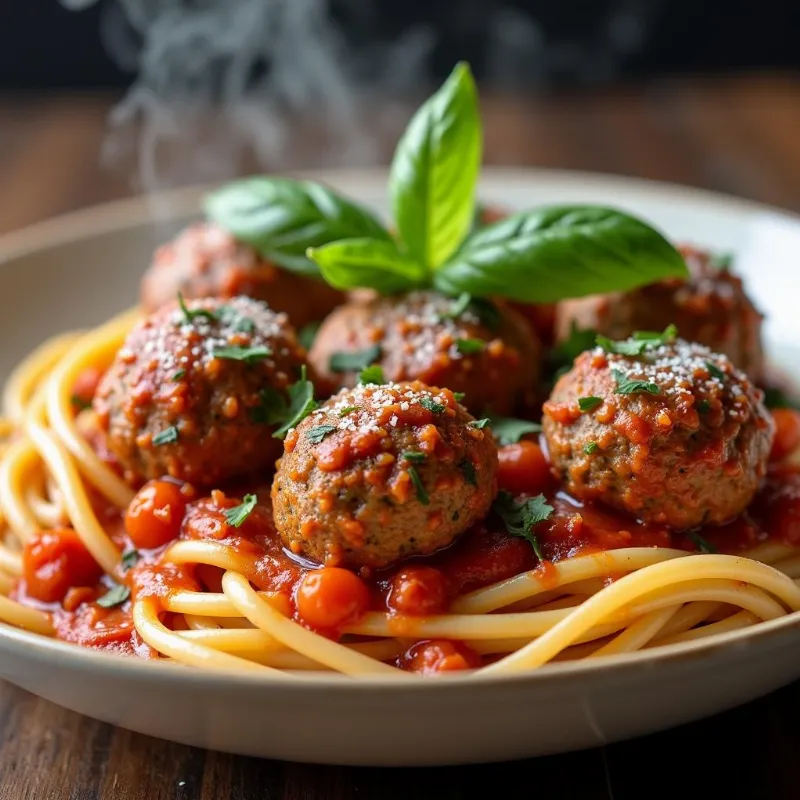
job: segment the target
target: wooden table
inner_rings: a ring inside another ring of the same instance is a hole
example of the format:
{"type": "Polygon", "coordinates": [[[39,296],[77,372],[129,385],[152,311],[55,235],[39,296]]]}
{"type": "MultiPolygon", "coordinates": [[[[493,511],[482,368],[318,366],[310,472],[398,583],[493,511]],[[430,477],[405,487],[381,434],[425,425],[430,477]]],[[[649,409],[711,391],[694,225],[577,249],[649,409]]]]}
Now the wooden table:
{"type": "MultiPolygon", "coordinates": [[[[351,769],[275,763],[196,750],[112,728],[51,705],[9,685],[0,683],[0,800],[48,800],[52,798],[140,800],[255,800],[281,798],[405,798],[435,796],[441,800],[496,794],[479,788],[488,782],[505,798],[608,798],[630,800],[646,797],[696,796],[782,800],[800,797],[800,683],[713,719],[635,741],[581,753],[501,765],[432,770],[351,769]]],[[[532,97],[485,95],[486,163],[534,165],[622,173],[716,189],[800,210],[800,78],[785,75],[708,80],[676,80],[599,93],[574,93],[532,97]]],[[[111,97],[7,97],[0,97],[0,231],[9,230],[70,209],[130,194],[134,190],[124,174],[106,171],[97,163],[111,97]]],[[[325,165],[313,140],[304,142],[272,168],[325,165]]],[[[386,162],[403,115],[380,131],[377,158],[386,162]]]]}

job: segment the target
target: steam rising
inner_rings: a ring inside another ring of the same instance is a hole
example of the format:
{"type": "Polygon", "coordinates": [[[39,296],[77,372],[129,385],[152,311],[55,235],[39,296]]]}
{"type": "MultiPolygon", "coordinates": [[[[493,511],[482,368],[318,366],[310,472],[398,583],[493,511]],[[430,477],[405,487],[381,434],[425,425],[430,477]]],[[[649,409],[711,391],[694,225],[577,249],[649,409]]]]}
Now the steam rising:
{"type": "Polygon", "coordinates": [[[137,189],[144,192],[191,183],[225,180],[240,174],[321,166],[370,165],[387,159],[376,147],[376,131],[386,129],[398,134],[411,109],[389,100],[408,92],[416,98],[431,87],[430,56],[442,35],[458,41],[467,36],[483,38],[487,83],[547,82],[552,75],[570,74],[582,80],[610,77],[622,60],[645,45],[647,33],[664,1],[612,0],[586,41],[551,38],[531,15],[492,0],[459,0],[458,9],[444,22],[454,30],[444,31],[422,21],[389,40],[378,38],[380,5],[373,0],[60,0],[66,8],[79,11],[102,2],[101,36],[111,56],[136,78],[123,100],[112,110],[103,156],[107,164],[133,172],[137,189]],[[349,41],[330,9],[333,2],[341,16],[358,21],[365,45],[349,41]]]}

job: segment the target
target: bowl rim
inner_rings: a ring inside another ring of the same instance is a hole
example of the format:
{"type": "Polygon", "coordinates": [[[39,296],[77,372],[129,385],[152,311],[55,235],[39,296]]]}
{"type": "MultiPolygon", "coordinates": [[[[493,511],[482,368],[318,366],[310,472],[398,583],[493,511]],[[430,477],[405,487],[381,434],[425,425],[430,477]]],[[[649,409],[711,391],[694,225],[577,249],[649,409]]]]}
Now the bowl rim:
{"type": "MultiPolygon", "coordinates": [[[[549,663],[532,670],[486,676],[476,673],[445,675],[435,680],[399,680],[376,675],[356,678],[336,673],[258,674],[230,669],[189,669],[168,661],[154,661],[86,648],[0,623],[0,651],[10,646],[23,658],[26,650],[33,649],[46,660],[70,661],[75,668],[94,669],[156,682],[178,676],[179,681],[202,685],[230,685],[230,681],[252,688],[278,688],[282,691],[360,691],[359,687],[371,687],[385,691],[460,691],[465,686],[536,684],[548,685],[610,671],[622,674],[639,666],[692,658],[706,658],[723,650],[732,650],[800,629],[800,611],[744,628],[701,639],[597,659],[549,663]]],[[[54,247],[152,223],[166,222],[198,214],[200,197],[219,183],[193,185],[146,195],[135,195],[69,212],[0,235],[0,268],[8,267],[13,260],[54,247]],[[168,210],[157,217],[152,209],[155,203],[167,203],[168,210]]],[[[715,191],[673,183],[590,171],[528,167],[486,167],[482,174],[482,184],[529,186],[532,179],[538,178],[576,188],[583,186],[626,193],[656,194],[666,199],[689,200],[743,214],[780,214],[800,226],[800,214],[779,207],[715,191]]],[[[347,185],[377,189],[386,185],[387,167],[357,169],[306,170],[281,173],[286,176],[325,182],[347,191],[347,185]]]]}

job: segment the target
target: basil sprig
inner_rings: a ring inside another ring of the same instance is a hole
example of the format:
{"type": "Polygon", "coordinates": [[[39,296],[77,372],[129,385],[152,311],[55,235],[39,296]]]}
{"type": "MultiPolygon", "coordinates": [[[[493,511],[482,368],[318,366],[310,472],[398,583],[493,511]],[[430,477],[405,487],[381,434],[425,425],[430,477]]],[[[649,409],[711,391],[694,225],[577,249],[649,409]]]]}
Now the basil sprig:
{"type": "Polygon", "coordinates": [[[207,217],[241,241],[250,244],[266,259],[290,271],[307,275],[319,275],[318,267],[304,255],[308,248],[351,237],[364,237],[378,242],[391,243],[391,235],[369,211],[318,183],[265,176],[257,176],[228,183],[204,197],[204,209],[207,217]]]}
{"type": "Polygon", "coordinates": [[[397,236],[396,247],[384,237],[360,236],[311,248],[306,255],[318,264],[323,277],[338,289],[372,288],[386,295],[431,286],[448,295],[478,298],[505,297],[524,302],[550,302],[597,293],[625,291],[669,277],[689,277],[682,255],[652,226],[622,210],[603,206],[548,206],[509,216],[493,224],[475,226],[476,194],[482,147],[482,133],[475,84],[467,64],[459,63],[443,86],[418,110],[398,144],[391,169],[389,191],[397,236]]]}

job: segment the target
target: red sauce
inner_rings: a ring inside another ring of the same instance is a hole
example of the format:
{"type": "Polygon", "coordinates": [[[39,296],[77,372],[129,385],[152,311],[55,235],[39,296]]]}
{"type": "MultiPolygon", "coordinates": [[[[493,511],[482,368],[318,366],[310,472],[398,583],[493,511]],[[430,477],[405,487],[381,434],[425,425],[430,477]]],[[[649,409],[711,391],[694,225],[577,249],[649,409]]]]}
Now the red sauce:
{"type": "MultiPolygon", "coordinates": [[[[171,538],[210,540],[231,546],[247,565],[244,574],[259,589],[270,592],[288,615],[307,627],[336,640],[343,627],[359,620],[369,609],[391,613],[401,637],[406,619],[445,612],[454,597],[532,569],[555,575],[552,563],[575,555],[631,547],[673,547],[693,551],[707,543],[720,552],[736,553],[769,539],[797,546],[800,542],[800,469],[779,461],[772,464],[759,493],[745,514],[723,526],[702,528],[695,535],[677,534],[663,526],[647,525],[606,507],[577,501],[555,486],[540,446],[529,441],[501,449],[500,488],[522,498],[542,493],[555,511],[533,530],[546,560],[540,564],[529,541],[508,535],[501,521],[493,516],[472,528],[453,546],[430,557],[413,559],[381,573],[357,575],[344,569],[303,564],[287,553],[273,526],[271,508],[259,502],[237,528],[225,513],[241,503],[247,487],[239,487],[234,495],[214,490],[209,497],[197,498],[192,487],[172,481],[151,482],[142,488],[124,518],[95,497],[97,514],[123,552],[137,545],[139,562],[113,578],[131,589],[131,597],[152,596],[164,598],[179,590],[220,592],[221,570],[215,567],[158,563],[171,538]]],[[[43,532],[25,547],[23,576],[13,595],[22,602],[51,611],[58,637],[87,646],[150,657],[154,653],[138,639],[130,619],[131,599],[108,609],[96,603],[112,586],[70,528],[43,532]]],[[[480,662],[479,656],[458,642],[417,642],[397,660],[403,668],[426,672],[468,668],[480,662]]],[[[793,440],[794,426],[779,424],[777,454],[793,440]]],[[[264,486],[248,487],[264,499],[270,495],[264,486]]]]}

